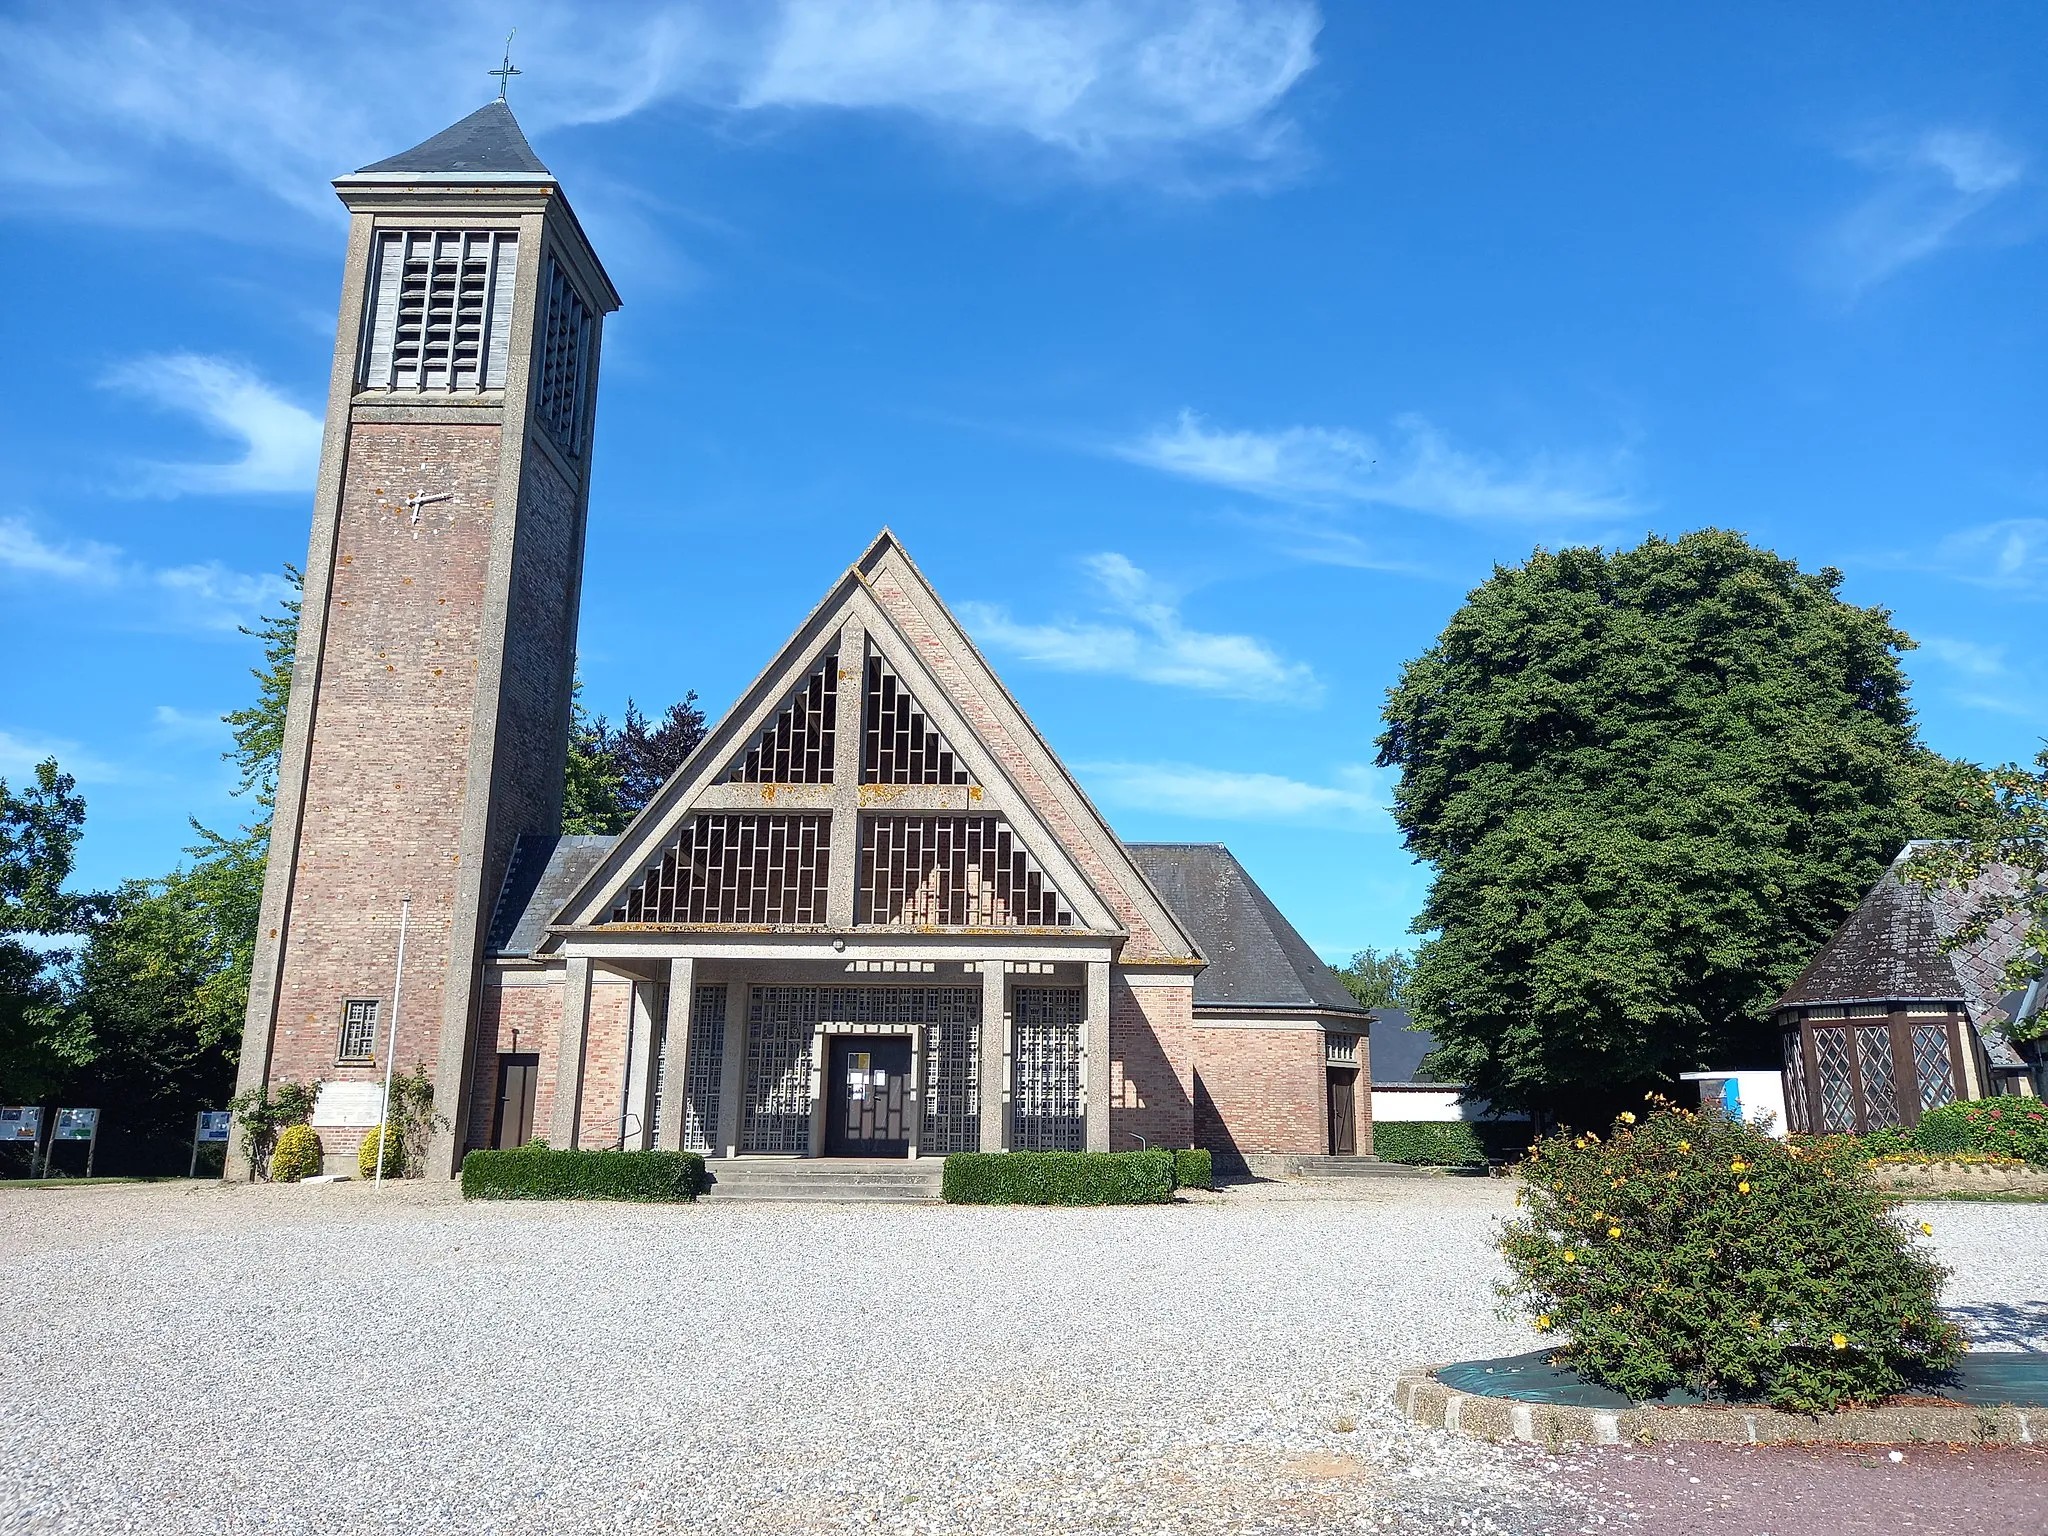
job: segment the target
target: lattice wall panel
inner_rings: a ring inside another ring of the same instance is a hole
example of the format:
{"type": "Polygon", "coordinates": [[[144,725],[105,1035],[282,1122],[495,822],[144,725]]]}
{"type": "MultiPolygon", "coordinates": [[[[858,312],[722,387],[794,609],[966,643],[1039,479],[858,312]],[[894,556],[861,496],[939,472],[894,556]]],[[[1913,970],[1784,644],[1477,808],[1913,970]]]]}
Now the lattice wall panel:
{"type": "Polygon", "coordinates": [[[1795,1134],[1809,1134],[1811,1130],[1811,1113],[1801,1031],[1793,1029],[1783,1035],[1787,1112],[1787,1130],[1795,1134]]]}
{"type": "Polygon", "coordinates": [[[784,814],[700,814],[686,823],[678,839],[611,915],[613,923],[775,925],[823,924],[829,871],[829,815],[822,813],[784,814]]]}
{"type": "Polygon", "coordinates": [[[919,1152],[928,1155],[979,1150],[979,1063],[980,997],[978,989],[947,989],[965,992],[972,998],[971,1006],[955,1007],[944,1021],[924,1024],[924,1119],[919,1152]]]}
{"type": "Polygon", "coordinates": [[[731,771],[730,782],[832,784],[835,745],[838,662],[836,653],[825,658],[795,692],[780,713],[731,771]]]}
{"type": "Polygon", "coordinates": [[[1895,1090],[1891,1031],[1888,1026],[1860,1028],[1856,1030],[1859,1066],[1864,1098],[1865,1131],[1898,1124],[1901,1120],[1895,1090]]]}
{"type": "Polygon", "coordinates": [[[1947,1025],[1918,1024],[1911,1027],[1913,1047],[1921,1110],[1930,1110],[1952,1102],[1955,1093],[1947,1025]]]}
{"type": "Polygon", "coordinates": [[[869,655],[866,664],[863,712],[862,783],[971,785],[973,779],[958,762],[954,752],[917,707],[907,688],[879,656],[869,655]]]}
{"type": "Polygon", "coordinates": [[[695,986],[688,1036],[682,1146],[686,1151],[715,1152],[718,1132],[726,1029],[726,987],[720,983],[695,986]]]}
{"type": "Polygon", "coordinates": [[[960,927],[1071,926],[1074,920],[1067,904],[1001,818],[990,816],[875,816],[863,818],[859,877],[855,898],[855,923],[885,926],[941,926],[960,927]]]}
{"type": "Polygon", "coordinates": [[[1854,1089],[1850,1069],[1850,1054],[1846,1028],[1830,1027],[1813,1030],[1819,1080],[1822,1133],[1840,1133],[1853,1131],[1855,1127],[1854,1089]]]}
{"type": "Polygon", "coordinates": [[[751,990],[741,1151],[752,1153],[808,1153],[810,1142],[810,1078],[816,1017],[814,1000],[803,995],[817,990],[806,988],[758,987],[751,990]]]}
{"type": "Polygon", "coordinates": [[[1085,1151],[1084,1100],[1082,1080],[1082,1041],[1085,1004],[1082,988],[1017,988],[1012,993],[1013,1047],[1013,1140],[1017,1151],[1085,1151]]]}

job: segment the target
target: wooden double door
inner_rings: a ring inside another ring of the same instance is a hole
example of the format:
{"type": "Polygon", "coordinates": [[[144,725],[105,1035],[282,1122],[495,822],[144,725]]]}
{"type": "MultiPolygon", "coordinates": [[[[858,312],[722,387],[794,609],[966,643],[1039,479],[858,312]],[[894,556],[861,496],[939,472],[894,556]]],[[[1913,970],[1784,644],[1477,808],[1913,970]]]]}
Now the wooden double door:
{"type": "Polygon", "coordinates": [[[827,1113],[826,1155],[844,1157],[908,1157],[913,1099],[911,1091],[912,1043],[908,1036],[853,1035],[830,1037],[829,1073],[826,1081],[827,1113]]]}

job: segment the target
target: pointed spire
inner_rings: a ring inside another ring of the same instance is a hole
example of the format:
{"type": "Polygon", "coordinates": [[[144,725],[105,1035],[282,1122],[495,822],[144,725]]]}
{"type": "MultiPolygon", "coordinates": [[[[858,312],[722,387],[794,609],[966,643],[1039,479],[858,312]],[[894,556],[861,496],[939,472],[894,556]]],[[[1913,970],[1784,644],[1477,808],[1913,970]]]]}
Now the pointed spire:
{"type": "Polygon", "coordinates": [[[498,98],[415,147],[362,168],[358,175],[404,174],[426,176],[452,176],[551,175],[546,166],[536,157],[506,102],[498,98]]]}

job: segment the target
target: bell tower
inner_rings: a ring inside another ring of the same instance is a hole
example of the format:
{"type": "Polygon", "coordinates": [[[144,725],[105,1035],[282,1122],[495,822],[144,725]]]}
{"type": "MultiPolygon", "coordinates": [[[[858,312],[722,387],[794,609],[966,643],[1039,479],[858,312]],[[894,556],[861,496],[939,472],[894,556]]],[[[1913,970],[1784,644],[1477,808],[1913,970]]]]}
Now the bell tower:
{"type": "Polygon", "coordinates": [[[332,1167],[348,1167],[377,1106],[395,1012],[395,1067],[433,1074],[436,1113],[457,1129],[435,1135],[428,1174],[454,1173],[467,1117],[481,942],[516,836],[559,831],[602,321],[621,302],[550,171],[536,158],[502,97],[422,144],[334,182],[351,227],[301,616],[238,1086],[244,1090],[287,1079],[330,1083],[316,1123],[332,1167]],[[402,973],[397,960],[401,903],[410,902],[402,973]]]}

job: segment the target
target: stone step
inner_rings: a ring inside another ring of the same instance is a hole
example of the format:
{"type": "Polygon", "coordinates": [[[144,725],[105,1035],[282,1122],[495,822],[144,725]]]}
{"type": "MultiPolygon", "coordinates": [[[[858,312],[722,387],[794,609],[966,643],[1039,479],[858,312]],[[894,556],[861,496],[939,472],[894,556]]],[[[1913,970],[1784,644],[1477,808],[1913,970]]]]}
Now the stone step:
{"type": "Polygon", "coordinates": [[[928,1203],[940,1199],[943,1166],[938,1160],[913,1165],[897,1160],[742,1159],[709,1161],[704,1199],[826,1203],[928,1203]]]}
{"type": "Polygon", "coordinates": [[[1301,1156],[1288,1159],[1285,1170],[1287,1177],[1322,1180],[1336,1180],[1435,1177],[1438,1171],[1426,1167],[1383,1162],[1367,1157],[1301,1156]]]}

